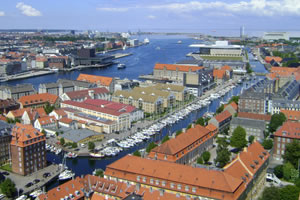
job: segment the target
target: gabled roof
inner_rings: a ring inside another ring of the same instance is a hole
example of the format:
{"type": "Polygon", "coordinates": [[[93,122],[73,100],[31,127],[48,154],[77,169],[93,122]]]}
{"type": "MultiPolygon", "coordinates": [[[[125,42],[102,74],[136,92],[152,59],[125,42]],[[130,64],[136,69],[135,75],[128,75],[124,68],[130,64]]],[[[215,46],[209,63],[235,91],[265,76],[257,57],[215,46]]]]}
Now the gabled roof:
{"type": "Polygon", "coordinates": [[[238,109],[238,105],[233,101],[229,104],[227,104],[223,107],[226,108],[228,106],[232,106],[233,109],[237,111],[238,109]]]}
{"type": "Polygon", "coordinates": [[[73,122],[73,120],[69,118],[65,117],[62,118],[58,121],[64,123],[66,124],[69,124],[73,122]]]}
{"type": "Polygon", "coordinates": [[[102,94],[109,94],[109,92],[106,88],[102,87],[100,88],[93,88],[84,90],[80,90],[76,91],[68,92],[66,94],[71,100],[74,99],[79,99],[86,98],[90,99],[91,97],[89,95],[89,91],[93,91],[95,95],[102,94]]]}
{"type": "Polygon", "coordinates": [[[21,108],[23,109],[13,110],[8,113],[10,113],[16,118],[21,118],[23,115],[25,111],[30,111],[31,108],[21,108]]]}
{"type": "Polygon", "coordinates": [[[223,78],[226,74],[226,70],[220,69],[214,69],[213,72],[213,77],[217,78],[218,79],[223,79],[223,78]]]}
{"type": "Polygon", "coordinates": [[[284,122],[282,126],[274,133],[274,136],[281,137],[291,138],[300,139],[300,122],[287,121],[285,122],[284,122]]]}
{"type": "Polygon", "coordinates": [[[226,110],[224,111],[219,114],[215,116],[215,118],[219,123],[223,121],[232,116],[229,111],[226,110]]]}
{"type": "Polygon", "coordinates": [[[217,129],[217,127],[212,124],[208,124],[205,128],[212,132],[216,131],[217,129]]]}
{"type": "Polygon", "coordinates": [[[239,112],[238,115],[238,117],[243,118],[254,119],[259,120],[270,121],[271,119],[271,115],[261,114],[252,113],[244,112],[239,112]]]}
{"type": "Polygon", "coordinates": [[[20,103],[24,106],[32,105],[37,104],[42,104],[48,102],[51,104],[55,104],[58,98],[58,96],[53,94],[46,93],[42,93],[40,94],[34,94],[26,96],[22,96],[19,100],[20,103]]]}
{"type": "Polygon", "coordinates": [[[99,84],[104,86],[108,86],[112,83],[113,79],[112,77],[99,76],[95,75],[84,74],[80,74],[77,79],[78,81],[82,81],[94,83],[99,84]]]}
{"type": "Polygon", "coordinates": [[[65,116],[68,114],[63,110],[65,109],[58,109],[51,111],[54,112],[58,115],[61,116],[65,116]]]}
{"type": "Polygon", "coordinates": [[[164,70],[162,69],[166,68],[166,70],[174,71],[178,70],[179,71],[187,72],[192,71],[197,71],[203,69],[204,67],[193,66],[187,65],[168,64],[166,64],[156,63],[154,67],[154,69],[159,70],[164,70]]]}
{"type": "Polygon", "coordinates": [[[285,113],[286,118],[289,120],[295,121],[299,121],[300,119],[300,111],[293,110],[289,110],[282,109],[279,111],[283,113],[284,115],[285,113]]]}
{"type": "Polygon", "coordinates": [[[175,138],[173,138],[158,146],[152,150],[154,152],[171,155],[174,155],[179,152],[191,145],[195,142],[201,138],[202,138],[210,133],[210,131],[204,127],[199,125],[195,125],[195,127],[193,128],[188,129],[186,132],[179,135],[175,138]]]}
{"type": "Polygon", "coordinates": [[[282,60],[282,58],[281,57],[271,56],[266,56],[265,59],[266,62],[269,63],[273,60],[275,60],[277,62],[281,62],[282,60]]]}
{"type": "Polygon", "coordinates": [[[46,117],[39,118],[37,119],[41,126],[42,124],[42,126],[45,125],[53,124],[57,121],[56,120],[54,116],[44,116],[46,117]]]}
{"type": "Polygon", "coordinates": [[[37,138],[39,138],[41,140],[45,140],[45,137],[41,137],[41,136],[45,136],[31,125],[32,124],[25,125],[18,123],[16,123],[12,130],[12,139],[11,144],[14,145],[20,146],[25,145],[20,142],[23,142],[37,138]],[[18,141],[18,143],[15,142],[18,141]]]}

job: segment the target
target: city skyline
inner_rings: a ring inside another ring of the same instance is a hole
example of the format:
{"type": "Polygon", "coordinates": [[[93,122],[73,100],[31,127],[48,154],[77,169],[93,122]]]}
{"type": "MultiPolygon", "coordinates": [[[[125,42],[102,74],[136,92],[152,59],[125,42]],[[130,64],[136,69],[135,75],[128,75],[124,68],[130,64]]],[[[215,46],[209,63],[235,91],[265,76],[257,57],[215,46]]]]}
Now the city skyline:
{"type": "Polygon", "coordinates": [[[12,0],[3,2],[0,12],[0,22],[2,29],[64,29],[87,30],[112,31],[126,31],[130,30],[134,31],[138,30],[160,32],[201,32],[209,34],[218,35],[224,33],[228,35],[239,35],[239,30],[241,26],[245,26],[245,34],[252,35],[265,31],[300,31],[294,26],[300,18],[300,2],[293,0],[274,1],[266,0],[261,1],[257,0],[251,0],[243,1],[239,0],[203,1],[174,1],[166,0],[160,1],[156,0],[152,1],[144,0],[139,1],[135,0],[120,1],[116,0],[109,1],[105,0],[98,1],[94,0],[81,1],[77,0],[73,1],[67,0],[61,2],[29,0],[23,1],[12,0]]]}

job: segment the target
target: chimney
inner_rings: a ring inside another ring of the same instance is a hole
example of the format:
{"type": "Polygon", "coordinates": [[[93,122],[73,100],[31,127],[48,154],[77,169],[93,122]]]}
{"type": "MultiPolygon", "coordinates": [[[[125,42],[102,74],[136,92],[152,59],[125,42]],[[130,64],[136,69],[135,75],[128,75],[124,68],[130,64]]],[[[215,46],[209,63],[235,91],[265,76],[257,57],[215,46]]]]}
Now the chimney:
{"type": "Polygon", "coordinates": [[[88,90],[88,95],[89,95],[91,99],[95,99],[95,97],[94,90],[88,90]]]}
{"type": "Polygon", "coordinates": [[[182,131],[184,133],[186,133],[186,128],[183,128],[182,131]]]}
{"type": "Polygon", "coordinates": [[[195,126],[194,122],[193,124],[192,122],[191,128],[194,128],[195,126]]]}
{"type": "Polygon", "coordinates": [[[247,147],[244,147],[243,151],[246,152],[247,152],[247,147]]]}

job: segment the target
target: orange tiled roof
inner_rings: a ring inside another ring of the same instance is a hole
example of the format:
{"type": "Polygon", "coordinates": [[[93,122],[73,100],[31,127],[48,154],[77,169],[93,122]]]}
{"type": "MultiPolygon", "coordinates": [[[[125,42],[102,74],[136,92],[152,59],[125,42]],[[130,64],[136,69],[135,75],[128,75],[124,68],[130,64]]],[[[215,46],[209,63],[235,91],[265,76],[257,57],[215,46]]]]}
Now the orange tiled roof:
{"type": "Polygon", "coordinates": [[[42,104],[48,102],[51,104],[55,104],[58,98],[58,96],[53,94],[46,93],[43,93],[39,94],[34,94],[26,96],[22,96],[19,100],[20,103],[24,106],[39,104],[42,104]]]}
{"type": "Polygon", "coordinates": [[[166,64],[156,63],[154,67],[154,69],[163,70],[165,67],[166,69],[167,70],[174,71],[178,70],[179,71],[187,72],[192,71],[196,71],[204,68],[205,67],[194,66],[182,65],[170,64],[166,64]]]}
{"type": "Polygon", "coordinates": [[[195,125],[195,127],[193,128],[188,129],[186,132],[179,135],[175,138],[173,138],[164,143],[159,146],[158,146],[152,150],[154,152],[166,154],[170,155],[174,155],[191,145],[198,140],[203,137],[209,134],[210,132],[209,130],[204,127],[199,125],[195,125]]]}
{"type": "Polygon", "coordinates": [[[219,79],[223,79],[223,78],[226,74],[226,70],[220,69],[214,69],[213,72],[213,77],[219,79]]]}
{"type": "Polygon", "coordinates": [[[220,68],[223,70],[227,70],[231,71],[232,69],[230,66],[226,65],[220,68]]]}
{"type": "Polygon", "coordinates": [[[293,72],[297,71],[297,68],[285,67],[271,67],[270,73],[271,72],[293,72]]]}
{"type": "Polygon", "coordinates": [[[54,116],[46,116],[44,117],[38,118],[37,120],[39,121],[40,125],[43,125],[54,124],[56,120],[54,116]]]}
{"type": "Polygon", "coordinates": [[[61,116],[65,116],[68,114],[63,110],[65,109],[57,109],[52,112],[55,112],[57,115],[61,116]]]}
{"type": "Polygon", "coordinates": [[[58,121],[66,124],[70,124],[73,120],[69,118],[65,117],[62,118],[58,121]]]}
{"type": "Polygon", "coordinates": [[[229,111],[226,110],[224,111],[219,114],[215,116],[215,118],[219,123],[232,116],[229,111]]]}
{"type": "Polygon", "coordinates": [[[223,107],[225,108],[230,105],[231,105],[233,109],[237,111],[238,107],[238,105],[233,101],[229,104],[227,104],[223,107]]]}
{"type": "Polygon", "coordinates": [[[217,127],[212,124],[208,124],[205,128],[211,131],[212,132],[216,131],[217,129],[217,127]]]}
{"type": "Polygon", "coordinates": [[[300,139],[300,122],[299,122],[288,121],[284,122],[282,126],[276,131],[274,135],[280,137],[292,138],[296,139],[300,139]]]}
{"type": "Polygon", "coordinates": [[[281,57],[271,56],[266,56],[265,59],[266,62],[269,63],[273,60],[277,62],[281,62],[282,60],[282,58],[281,57]]]}
{"type": "Polygon", "coordinates": [[[238,115],[238,117],[242,118],[246,118],[259,120],[270,121],[271,119],[271,115],[261,114],[252,113],[244,112],[239,112],[238,115]]]}
{"type": "Polygon", "coordinates": [[[29,111],[32,109],[28,108],[21,108],[23,109],[13,110],[8,113],[10,113],[16,118],[21,118],[23,115],[25,111],[29,111]]]}
{"type": "Polygon", "coordinates": [[[285,113],[286,118],[289,120],[295,121],[299,121],[300,119],[300,111],[293,110],[289,110],[282,109],[279,111],[283,113],[284,115],[285,113]]]}
{"type": "Polygon", "coordinates": [[[100,84],[104,86],[108,86],[112,83],[113,79],[112,77],[99,76],[95,75],[84,74],[80,74],[77,79],[79,81],[83,81],[93,83],[100,84]]]}

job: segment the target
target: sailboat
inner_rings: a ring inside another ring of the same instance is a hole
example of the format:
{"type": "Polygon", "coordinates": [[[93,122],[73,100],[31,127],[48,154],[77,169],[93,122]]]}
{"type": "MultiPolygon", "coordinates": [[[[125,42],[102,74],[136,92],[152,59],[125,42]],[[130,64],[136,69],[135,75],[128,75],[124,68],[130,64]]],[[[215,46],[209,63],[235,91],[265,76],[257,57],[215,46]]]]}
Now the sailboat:
{"type": "Polygon", "coordinates": [[[126,44],[123,46],[123,50],[126,50],[127,49],[127,45],[126,44]]]}
{"type": "Polygon", "coordinates": [[[58,178],[59,178],[60,181],[67,180],[73,178],[75,176],[75,172],[74,174],[70,169],[69,171],[66,165],[66,159],[63,155],[63,159],[62,164],[60,164],[61,171],[58,178]]]}

